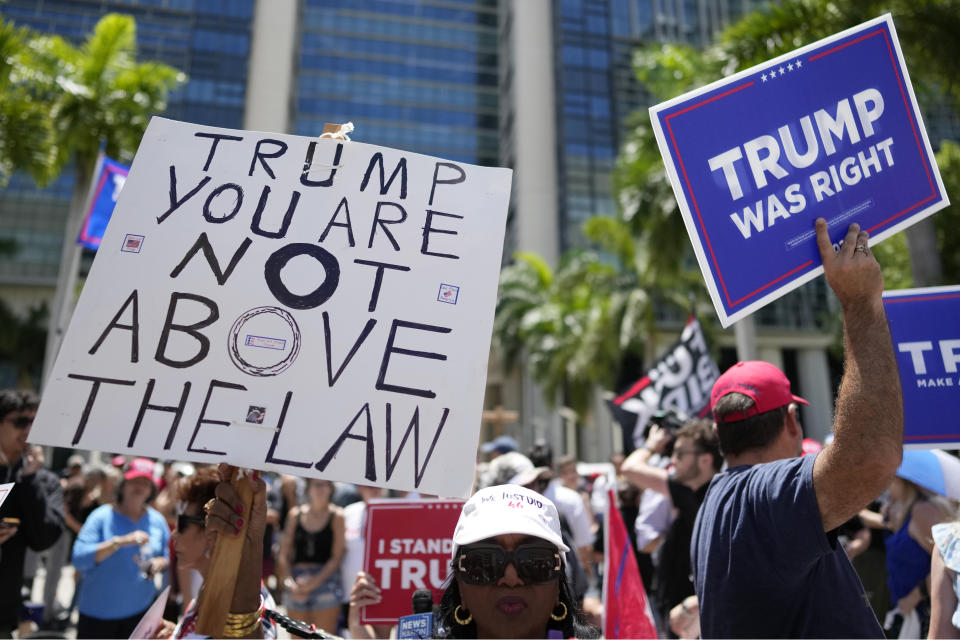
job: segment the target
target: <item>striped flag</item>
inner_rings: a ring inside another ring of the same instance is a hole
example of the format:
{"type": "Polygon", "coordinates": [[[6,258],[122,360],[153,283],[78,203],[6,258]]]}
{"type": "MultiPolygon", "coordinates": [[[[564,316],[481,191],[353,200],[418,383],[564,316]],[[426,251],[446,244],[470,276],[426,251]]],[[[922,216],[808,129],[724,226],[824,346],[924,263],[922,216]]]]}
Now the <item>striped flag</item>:
{"type": "Polygon", "coordinates": [[[609,504],[606,513],[605,533],[606,537],[605,546],[606,552],[603,595],[604,601],[604,637],[609,639],[624,638],[657,639],[658,635],[651,607],[645,591],[624,522],[616,505],[613,489],[608,491],[609,504]]]}

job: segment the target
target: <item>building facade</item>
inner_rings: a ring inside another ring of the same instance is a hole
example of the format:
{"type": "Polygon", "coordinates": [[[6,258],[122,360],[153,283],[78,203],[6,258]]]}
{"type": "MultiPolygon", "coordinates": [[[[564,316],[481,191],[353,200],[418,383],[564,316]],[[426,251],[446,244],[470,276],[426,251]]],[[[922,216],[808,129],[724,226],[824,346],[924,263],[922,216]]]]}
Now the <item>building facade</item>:
{"type": "MultiPolygon", "coordinates": [[[[141,58],[163,61],[188,73],[189,81],[171,97],[166,116],[216,126],[319,135],[325,122],[354,122],[354,139],[475,164],[510,166],[515,171],[504,261],[517,249],[537,252],[553,264],[566,249],[585,246],[580,225],[591,216],[616,213],[610,180],[628,116],[652,100],[635,79],[631,66],[632,51],[641,44],[680,42],[702,47],[717,31],[759,3],[752,0],[9,0],[0,6],[4,19],[79,42],[107,12],[129,13],[136,17],[141,58]]],[[[786,368],[798,392],[812,401],[803,421],[815,436],[823,437],[831,425],[832,374],[826,350],[835,336],[823,323],[828,297],[820,279],[756,313],[758,356],[786,368]]],[[[0,258],[0,296],[22,310],[52,296],[72,180],[67,172],[54,185],[40,192],[19,176],[0,195],[0,237],[14,238],[22,249],[14,258],[0,258]]],[[[500,426],[526,444],[544,437],[559,451],[578,451],[583,459],[604,460],[617,446],[608,414],[599,396],[589,424],[577,427],[578,418],[567,411],[549,411],[535,386],[521,374],[500,371],[492,359],[486,406],[519,410],[518,422],[500,426]]],[[[724,365],[735,359],[733,334],[720,336],[724,365]]],[[[669,345],[680,326],[665,322],[662,342],[669,345]]],[[[498,429],[488,424],[484,438],[498,429]]]]}

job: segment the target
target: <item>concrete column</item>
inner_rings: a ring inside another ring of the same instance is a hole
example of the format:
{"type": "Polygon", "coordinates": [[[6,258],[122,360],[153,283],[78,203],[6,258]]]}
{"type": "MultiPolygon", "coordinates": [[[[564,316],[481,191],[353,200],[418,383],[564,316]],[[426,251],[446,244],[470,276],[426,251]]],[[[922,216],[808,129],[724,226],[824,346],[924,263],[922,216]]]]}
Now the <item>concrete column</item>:
{"type": "Polygon", "coordinates": [[[803,348],[797,350],[797,357],[799,384],[798,394],[811,403],[808,407],[802,407],[801,415],[806,434],[822,442],[827,435],[832,432],[834,395],[830,375],[826,351],[822,348],[803,348]]]}
{"type": "Polygon", "coordinates": [[[513,186],[516,217],[516,246],[518,250],[536,252],[552,266],[557,264],[559,252],[556,107],[555,96],[552,4],[550,0],[524,0],[511,3],[513,23],[510,35],[513,55],[512,108],[514,115],[515,171],[513,186]]]}
{"type": "Polygon", "coordinates": [[[782,351],[779,347],[765,346],[758,349],[757,354],[757,359],[767,362],[776,366],[782,371],[784,367],[782,351]]]}
{"type": "Polygon", "coordinates": [[[298,0],[257,0],[255,7],[253,22],[243,125],[245,129],[282,133],[290,132],[290,101],[292,96],[295,53],[299,38],[298,28],[298,0]]]}

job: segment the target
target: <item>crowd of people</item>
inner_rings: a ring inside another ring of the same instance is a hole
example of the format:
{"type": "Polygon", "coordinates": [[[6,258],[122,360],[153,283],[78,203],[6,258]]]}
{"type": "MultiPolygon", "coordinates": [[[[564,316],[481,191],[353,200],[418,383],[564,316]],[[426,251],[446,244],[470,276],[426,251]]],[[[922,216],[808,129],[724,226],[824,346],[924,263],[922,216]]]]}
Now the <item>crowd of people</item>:
{"type": "MultiPolygon", "coordinates": [[[[481,446],[475,493],[464,504],[452,536],[453,548],[435,633],[442,637],[597,637],[603,611],[600,592],[608,491],[615,493],[661,637],[960,637],[960,516],[957,503],[929,482],[929,463],[902,447],[902,406],[896,364],[880,297],[883,280],[864,233],[853,224],[842,248],[835,252],[819,220],[817,232],[827,280],[842,305],[845,325],[845,373],[837,395],[833,433],[824,447],[805,438],[799,410],[807,401],[793,394],[788,378],[773,364],[755,361],[737,363],[717,379],[710,398],[711,419],[661,415],[648,427],[644,445],[626,456],[614,456],[608,471],[582,475],[572,455],[555,456],[547,442],[537,442],[524,453],[515,439],[503,435],[481,446]]],[[[218,536],[245,535],[225,629],[228,637],[276,637],[276,627],[263,611],[282,605],[289,615],[321,629],[361,638],[388,638],[392,629],[360,624],[359,608],[381,601],[382,589],[362,568],[366,503],[388,494],[379,488],[253,472],[238,480],[236,469],[117,456],[99,467],[74,454],[59,475],[47,467],[42,448],[27,444],[39,399],[31,391],[0,391],[0,483],[15,483],[0,510],[0,637],[32,632],[24,605],[40,558],[45,570],[43,629],[62,629],[76,611],[77,637],[128,638],[164,585],[173,593],[156,637],[191,637],[197,633],[198,601],[218,536]],[[59,600],[65,565],[75,567],[73,598],[59,600]],[[231,481],[249,481],[252,500],[246,511],[231,481]]]]}

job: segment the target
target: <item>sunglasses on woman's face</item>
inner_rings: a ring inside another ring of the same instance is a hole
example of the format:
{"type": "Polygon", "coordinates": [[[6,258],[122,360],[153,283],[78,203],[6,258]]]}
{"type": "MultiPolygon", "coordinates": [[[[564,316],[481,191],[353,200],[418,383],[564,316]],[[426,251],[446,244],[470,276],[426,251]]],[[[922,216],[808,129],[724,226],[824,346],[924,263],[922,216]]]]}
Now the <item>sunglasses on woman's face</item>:
{"type": "Polygon", "coordinates": [[[203,528],[205,527],[205,517],[197,516],[191,516],[184,514],[180,514],[177,518],[177,532],[182,535],[190,524],[196,524],[203,528]]]}
{"type": "Polygon", "coordinates": [[[520,579],[526,584],[543,584],[555,581],[559,578],[561,570],[560,556],[555,546],[547,544],[522,544],[512,551],[508,551],[496,544],[477,544],[466,546],[460,550],[456,567],[459,577],[467,584],[484,586],[496,584],[503,576],[507,565],[512,563],[520,579]]]}

